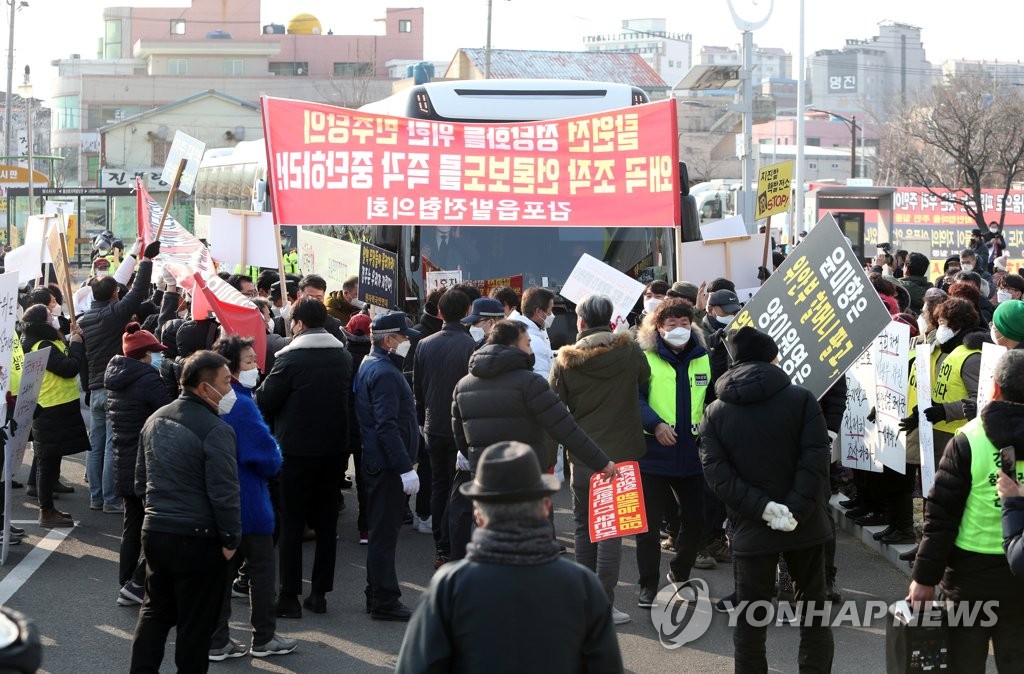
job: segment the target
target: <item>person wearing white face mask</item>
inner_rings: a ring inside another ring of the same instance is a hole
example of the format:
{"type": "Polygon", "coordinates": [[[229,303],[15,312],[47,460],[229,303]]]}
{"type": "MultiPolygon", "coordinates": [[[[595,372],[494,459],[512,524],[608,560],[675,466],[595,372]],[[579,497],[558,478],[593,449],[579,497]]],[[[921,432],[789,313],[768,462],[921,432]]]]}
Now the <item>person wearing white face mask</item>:
{"type": "Polygon", "coordinates": [[[495,322],[504,318],[504,307],[499,300],[492,298],[480,298],[473,301],[471,313],[462,320],[463,324],[469,326],[469,331],[475,342],[477,350],[482,347],[495,322]]]}
{"type": "Polygon", "coordinates": [[[546,379],[549,375],[553,356],[550,340],[547,331],[554,323],[554,293],[546,288],[536,287],[531,287],[524,292],[522,299],[522,314],[514,313],[509,315],[509,319],[518,320],[526,325],[530,339],[531,348],[535,357],[533,371],[546,379]]]}
{"type": "Polygon", "coordinates": [[[640,319],[654,312],[659,304],[665,300],[670,287],[667,282],[661,280],[657,280],[648,284],[645,288],[643,295],[643,312],[640,319]]]}
{"type": "Polygon", "coordinates": [[[737,295],[733,291],[726,289],[719,289],[710,294],[707,301],[707,314],[702,324],[703,334],[710,356],[712,374],[711,379],[711,387],[728,368],[730,364],[730,358],[727,350],[722,343],[724,334],[729,325],[742,308],[737,295]]]}
{"type": "MultiPolygon", "coordinates": [[[[676,553],[670,562],[669,581],[682,583],[688,579],[699,550],[703,531],[703,513],[704,479],[697,448],[698,429],[706,404],[716,399],[711,383],[711,362],[698,330],[693,330],[694,308],[683,299],[667,299],[644,322],[638,331],[637,340],[647,359],[651,373],[649,384],[640,388],[640,408],[646,440],[646,455],[639,460],[648,522],[661,522],[667,508],[679,506],[681,513],[681,530],[675,542],[676,553]]],[[[661,581],[659,569],[661,553],[658,528],[652,526],[647,533],[637,536],[637,560],[640,576],[639,608],[652,608],[661,581]]]]}
{"type": "Polygon", "coordinates": [[[342,343],[324,329],[328,314],[322,302],[312,297],[298,299],[289,314],[294,337],[289,345],[277,352],[273,367],[255,393],[256,401],[265,418],[272,424],[284,458],[280,475],[281,515],[280,560],[280,590],[276,612],[278,617],[300,618],[303,606],[318,614],[326,612],[326,593],[333,590],[339,493],[345,444],[339,440],[347,435],[348,399],[351,389],[352,359],[342,343]],[[312,520],[309,524],[317,534],[311,592],[301,606],[297,600],[302,588],[302,538],[308,512],[312,520]]]}
{"type": "MultiPolygon", "coordinates": [[[[275,521],[267,481],[279,473],[283,461],[280,448],[253,400],[252,393],[260,376],[252,338],[228,334],[214,345],[213,350],[227,359],[234,402],[221,418],[235,430],[242,519],[242,533],[239,548],[241,554],[230,562],[229,576],[233,578],[242,558],[246,563],[250,604],[250,621],[253,628],[252,655],[258,657],[290,653],[297,645],[295,641],[276,636],[275,599],[276,568],[273,536],[275,521]]],[[[211,641],[210,660],[217,661],[245,653],[246,648],[229,637],[228,623],[231,615],[231,597],[225,586],[220,619],[211,641]]]]}
{"type": "Polygon", "coordinates": [[[201,349],[184,361],[181,380],[182,395],[150,416],[140,434],[136,486],[144,491],[145,515],[142,540],[146,565],[146,610],[141,611],[132,642],[130,671],[158,671],[163,658],[168,619],[176,623],[175,663],[184,671],[207,671],[211,639],[226,591],[227,563],[234,556],[242,534],[235,433],[220,416],[231,406],[231,374],[224,356],[201,349]],[[175,590],[187,583],[187,593],[175,590]]]}
{"type": "Polygon", "coordinates": [[[403,518],[406,498],[419,492],[419,479],[413,464],[419,449],[419,428],[412,390],[402,371],[405,356],[411,347],[411,339],[419,338],[419,333],[409,328],[405,314],[400,311],[376,315],[371,324],[372,351],[362,361],[354,383],[356,399],[355,415],[358,420],[363,444],[362,465],[366,483],[368,526],[366,608],[372,619],[391,621],[408,621],[413,612],[400,602],[401,592],[395,567],[396,549],[403,518]]]}
{"type": "Polygon", "coordinates": [[[1005,274],[1000,277],[997,289],[997,303],[1003,303],[1012,300],[1019,300],[1024,299],[1024,278],[1016,274],[1005,274]]]}

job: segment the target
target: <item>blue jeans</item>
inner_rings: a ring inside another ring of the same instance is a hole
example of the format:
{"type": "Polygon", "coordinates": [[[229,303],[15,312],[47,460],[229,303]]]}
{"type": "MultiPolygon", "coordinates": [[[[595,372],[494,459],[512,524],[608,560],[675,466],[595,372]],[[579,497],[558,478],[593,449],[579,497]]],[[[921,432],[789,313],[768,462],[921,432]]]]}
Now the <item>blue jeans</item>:
{"type": "Polygon", "coordinates": [[[92,418],[89,435],[90,445],[86,468],[89,484],[90,500],[91,504],[105,503],[114,504],[120,501],[113,492],[115,482],[111,425],[108,416],[106,406],[108,391],[102,388],[91,391],[90,408],[92,418]]]}

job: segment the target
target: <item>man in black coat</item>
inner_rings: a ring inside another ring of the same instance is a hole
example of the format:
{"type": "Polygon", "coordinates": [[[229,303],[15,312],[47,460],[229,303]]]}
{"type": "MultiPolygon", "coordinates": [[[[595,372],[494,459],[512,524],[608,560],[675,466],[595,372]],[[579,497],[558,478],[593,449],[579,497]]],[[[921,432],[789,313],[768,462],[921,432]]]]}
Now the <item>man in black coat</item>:
{"type": "MultiPolygon", "coordinates": [[[[780,552],[785,559],[797,590],[796,601],[825,603],[824,546],[832,535],[825,506],[831,445],[821,408],[812,393],[790,382],[789,377],[774,364],[779,350],[770,336],[746,326],[730,336],[736,363],[716,384],[717,400],[707,407],[701,426],[701,459],[708,484],[728,508],[733,525],[733,551],[740,615],[734,635],[736,672],[767,671],[764,622],[755,627],[745,603],[770,601],[775,587],[775,570],[780,552]]],[[[801,628],[800,671],[830,672],[834,649],[830,627],[811,620],[801,628]]]]}
{"type": "Polygon", "coordinates": [[[431,471],[430,496],[430,512],[437,562],[444,563],[451,554],[447,527],[443,527],[445,507],[454,477],[457,451],[452,426],[452,397],[456,384],[468,373],[469,359],[475,349],[475,342],[461,322],[470,310],[470,299],[459,290],[450,289],[441,296],[438,306],[445,322],[441,330],[417,343],[414,358],[413,386],[418,418],[424,430],[431,471]]]}
{"type": "Polygon", "coordinates": [[[302,584],[302,536],[308,514],[316,534],[316,543],[310,593],[302,605],[316,613],[326,613],[326,593],[332,591],[335,571],[339,487],[344,468],[341,464],[346,447],[349,393],[352,374],[352,359],[343,344],[323,329],[327,311],[321,302],[309,297],[298,300],[289,314],[294,337],[291,343],[277,353],[273,368],[255,394],[257,404],[271,425],[280,445],[284,460],[280,476],[281,517],[280,560],[280,588],[277,610],[277,617],[300,618],[302,612],[298,599],[302,584]]]}
{"type": "Polygon", "coordinates": [[[913,603],[935,599],[935,587],[941,583],[946,598],[982,615],[982,624],[961,624],[949,630],[949,669],[954,672],[984,672],[991,642],[998,672],[1019,672],[1024,659],[1024,583],[1012,574],[1003,546],[1002,513],[996,478],[1002,470],[1000,448],[1016,447],[1015,480],[1024,472],[1024,351],[1013,349],[1002,355],[995,369],[993,399],[978,416],[959,429],[945,447],[926,504],[923,536],[915,561],[907,599],[913,603]],[[997,602],[998,606],[976,610],[976,602],[997,602]],[[985,624],[986,614],[994,614],[994,624],[985,624]]]}
{"type": "Polygon", "coordinates": [[[106,410],[107,392],[103,385],[106,368],[112,358],[121,353],[121,338],[125,328],[141,304],[149,295],[153,259],[160,253],[160,241],[155,241],[146,247],[131,288],[124,298],[119,298],[117,282],[111,275],[100,279],[92,286],[93,300],[89,310],[79,318],[78,325],[82,329],[87,359],[87,386],[90,392],[91,425],[90,430],[90,449],[87,465],[91,509],[114,513],[122,512],[123,508],[114,494],[113,449],[106,410]]]}
{"type": "Polygon", "coordinates": [[[492,445],[484,451],[475,480],[461,487],[462,494],[474,501],[478,525],[466,559],[446,566],[435,575],[405,634],[396,670],[400,674],[431,672],[517,674],[524,672],[597,673],[619,674],[623,669],[609,601],[593,571],[560,557],[558,544],[551,537],[547,519],[552,506],[550,497],[560,489],[557,477],[542,474],[533,449],[521,443],[509,442],[492,445]],[[509,640],[510,630],[515,632],[515,640],[509,640]]]}

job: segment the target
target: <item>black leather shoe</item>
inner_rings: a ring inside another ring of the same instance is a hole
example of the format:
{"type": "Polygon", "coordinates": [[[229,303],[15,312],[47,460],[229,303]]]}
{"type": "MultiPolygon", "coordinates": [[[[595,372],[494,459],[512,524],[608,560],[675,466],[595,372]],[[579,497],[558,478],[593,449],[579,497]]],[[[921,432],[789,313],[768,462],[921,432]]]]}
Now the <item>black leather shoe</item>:
{"type": "Polygon", "coordinates": [[[303,607],[312,611],[313,613],[322,614],[326,613],[326,602],[325,595],[321,593],[311,593],[303,602],[303,607]]]}
{"type": "Polygon", "coordinates": [[[870,513],[871,511],[870,509],[864,506],[859,506],[848,510],[844,513],[847,518],[854,519],[861,517],[870,513]]]}
{"type": "Polygon", "coordinates": [[[53,491],[56,493],[74,493],[75,491],[74,487],[63,483],[58,480],[54,486],[53,491]]]}
{"type": "Polygon", "coordinates": [[[883,543],[889,545],[909,543],[913,542],[917,539],[913,529],[905,529],[893,528],[893,530],[879,540],[883,543]]]}
{"type": "Polygon", "coordinates": [[[884,529],[880,531],[873,533],[872,536],[873,540],[877,541],[881,541],[884,537],[896,531],[896,527],[893,525],[889,525],[884,529]]]}
{"type": "Polygon", "coordinates": [[[828,577],[826,580],[826,597],[829,602],[838,602],[842,601],[842,596],[836,584],[836,581],[834,577],[828,577]]]}
{"type": "Polygon", "coordinates": [[[887,518],[883,513],[871,512],[863,516],[854,519],[854,523],[860,526],[875,526],[887,524],[887,518]]]}
{"type": "Polygon", "coordinates": [[[839,502],[838,505],[843,508],[847,509],[851,509],[859,507],[863,504],[855,497],[853,498],[847,499],[839,502]]]}
{"type": "Polygon", "coordinates": [[[298,619],[302,617],[302,608],[299,603],[298,599],[296,595],[289,595],[283,594],[279,596],[275,613],[278,618],[298,619]]]}
{"type": "Polygon", "coordinates": [[[375,620],[379,620],[401,622],[408,622],[411,618],[412,614],[412,610],[400,603],[392,607],[384,608],[378,608],[370,611],[371,618],[375,620]]]}
{"type": "Polygon", "coordinates": [[[915,560],[918,549],[916,545],[911,549],[898,555],[899,559],[902,561],[912,562],[915,560]]]}
{"type": "Polygon", "coordinates": [[[657,594],[656,590],[652,588],[641,588],[638,601],[638,608],[651,609],[655,602],[657,594]]]}

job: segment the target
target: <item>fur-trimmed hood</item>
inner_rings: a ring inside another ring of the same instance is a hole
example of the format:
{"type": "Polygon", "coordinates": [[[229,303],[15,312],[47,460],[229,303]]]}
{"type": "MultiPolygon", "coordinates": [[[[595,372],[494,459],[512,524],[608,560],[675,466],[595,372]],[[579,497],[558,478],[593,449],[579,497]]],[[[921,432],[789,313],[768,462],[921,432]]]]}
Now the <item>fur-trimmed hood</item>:
{"type": "Polygon", "coordinates": [[[558,350],[557,361],[563,368],[570,369],[592,366],[602,367],[611,366],[629,353],[628,349],[637,348],[630,332],[614,333],[607,329],[595,329],[582,332],[575,344],[564,346],[558,350]],[[617,352],[621,351],[621,356],[617,352]]]}
{"type": "Polygon", "coordinates": [[[276,358],[291,351],[302,349],[345,349],[344,344],[321,328],[316,328],[304,332],[293,338],[291,342],[275,354],[276,358]]]}
{"type": "MultiPolygon", "coordinates": [[[[636,340],[641,349],[645,351],[656,351],[658,347],[658,330],[652,315],[647,315],[637,330],[636,340]]],[[[702,347],[706,347],[703,332],[699,324],[695,323],[691,323],[691,342],[695,340],[702,347]]]]}

